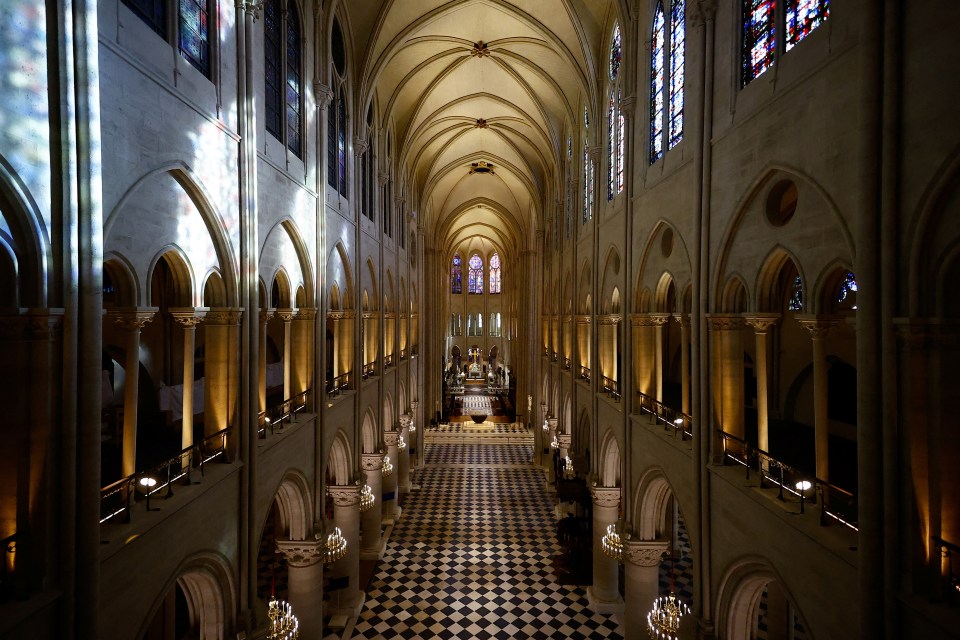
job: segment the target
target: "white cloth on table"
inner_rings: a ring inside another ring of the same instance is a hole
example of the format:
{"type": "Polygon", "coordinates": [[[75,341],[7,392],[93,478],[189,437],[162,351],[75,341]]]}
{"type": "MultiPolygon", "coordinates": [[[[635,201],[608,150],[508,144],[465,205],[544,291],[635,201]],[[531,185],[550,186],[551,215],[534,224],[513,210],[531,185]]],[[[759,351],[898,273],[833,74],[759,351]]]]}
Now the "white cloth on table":
{"type": "MultiPolygon", "coordinates": [[[[183,415],[183,390],[185,388],[181,385],[163,386],[158,390],[158,400],[161,411],[171,411],[174,421],[183,415]]],[[[202,378],[193,382],[193,412],[195,415],[203,412],[204,406],[204,379],[202,378]]]]}

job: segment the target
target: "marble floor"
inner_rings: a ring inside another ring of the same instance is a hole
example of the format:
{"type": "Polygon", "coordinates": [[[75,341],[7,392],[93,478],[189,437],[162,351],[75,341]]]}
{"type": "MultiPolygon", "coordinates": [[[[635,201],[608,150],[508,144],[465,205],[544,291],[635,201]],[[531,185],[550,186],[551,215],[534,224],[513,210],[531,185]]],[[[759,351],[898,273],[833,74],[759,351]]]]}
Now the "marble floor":
{"type": "Polygon", "coordinates": [[[464,638],[477,639],[622,638],[613,617],[594,613],[589,609],[583,587],[560,586],[553,573],[551,560],[560,550],[555,537],[554,500],[544,489],[543,472],[531,464],[532,448],[522,444],[432,444],[425,450],[426,466],[417,474],[421,490],[410,495],[403,506],[403,516],[392,531],[386,553],[370,583],[365,607],[358,621],[343,635],[355,638],[464,638]]]}

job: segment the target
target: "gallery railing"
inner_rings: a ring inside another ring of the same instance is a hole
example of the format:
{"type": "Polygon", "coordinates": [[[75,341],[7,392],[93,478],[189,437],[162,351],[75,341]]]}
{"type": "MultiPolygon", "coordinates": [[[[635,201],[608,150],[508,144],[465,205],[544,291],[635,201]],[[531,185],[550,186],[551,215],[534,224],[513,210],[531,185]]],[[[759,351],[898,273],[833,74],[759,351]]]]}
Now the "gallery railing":
{"type": "Polygon", "coordinates": [[[285,422],[292,422],[298,413],[305,411],[310,400],[311,388],[300,393],[260,412],[258,420],[258,435],[261,439],[266,438],[268,433],[272,435],[278,430],[283,428],[285,422]]]}
{"type": "Polygon", "coordinates": [[[580,378],[586,382],[590,382],[591,378],[591,369],[582,365],[580,368],[580,378]]]}
{"type": "Polygon", "coordinates": [[[364,364],[362,371],[362,378],[365,380],[370,377],[374,376],[376,371],[377,360],[364,364]]]}
{"type": "Polygon", "coordinates": [[[326,382],[326,391],[327,395],[332,397],[338,395],[349,388],[351,373],[347,372],[340,375],[326,382]]]}
{"type": "Polygon", "coordinates": [[[693,422],[692,417],[666,405],[647,394],[636,391],[637,400],[636,402],[638,411],[653,416],[658,423],[664,425],[664,431],[672,430],[675,436],[679,436],[683,441],[693,436],[693,422]]]}
{"type": "Polygon", "coordinates": [[[614,400],[619,401],[621,397],[619,382],[603,375],[601,379],[602,380],[603,390],[606,394],[614,399],[614,400]]]}

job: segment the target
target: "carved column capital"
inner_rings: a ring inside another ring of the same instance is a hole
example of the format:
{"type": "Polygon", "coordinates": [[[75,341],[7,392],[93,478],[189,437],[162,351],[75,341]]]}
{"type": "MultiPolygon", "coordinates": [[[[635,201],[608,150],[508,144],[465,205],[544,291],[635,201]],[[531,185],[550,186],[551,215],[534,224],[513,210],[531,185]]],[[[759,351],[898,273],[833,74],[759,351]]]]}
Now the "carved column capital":
{"type": "Polygon", "coordinates": [[[960,325],[955,321],[932,318],[895,318],[894,321],[898,340],[904,348],[919,351],[945,349],[955,350],[960,348],[960,325]]]}
{"type": "Polygon", "coordinates": [[[756,334],[765,334],[776,325],[780,318],[780,314],[772,314],[756,314],[748,316],[744,318],[746,324],[754,328],[756,334]]]}
{"type": "Polygon", "coordinates": [[[399,446],[400,431],[385,431],[384,434],[384,438],[385,444],[389,447],[395,447],[399,446]]]}
{"type": "Polygon", "coordinates": [[[152,320],[159,309],[155,307],[141,307],[132,309],[120,309],[108,311],[108,317],[112,319],[117,325],[126,330],[139,330],[152,320]]]}
{"type": "Polygon", "coordinates": [[[354,142],[354,150],[356,155],[359,156],[363,155],[369,148],[369,143],[366,139],[359,137],[355,137],[354,142]]]}
{"type": "Polygon", "coordinates": [[[276,551],[283,555],[288,565],[295,567],[305,567],[314,565],[322,561],[324,550],[324,543],[320,540],[305,540],[301,541],[291,540],[276,540],[276,551]]]}
{"type": "Polygon", "coordinates": [[[711,331],[730,331],[743,329],[745,325],[744,318],[738,314],[707,314],[707,320],[708,326],[711,331]]]}
{"type": "Polygon", "coordinates": [[[296,319],[299,321],[312,321],[316,319],[317,313],[317,308],[300,308],[296,310],[296,319]]]}
{"type": "Polygon", "coordinates": [[[825,316],[803,316],[797,315],[796,319],[803,327],[809,331],[813,340],[819,340],[825,338],[829,331],[839,325],[839,319],[835,317],[825,316]]]}
{"type": "Polygon", "coordinates": [[[366,471],[374,471],[382,469],[384,454],[380,453],[363,453],[361,456],[361,468],[366,471]]]}
{"type": "Polygon", "coordinates": [[[296,317],[298,313],[298,309],[288,308],[281,308],[275,310],[275,314],[285,322],[290,322],[296,317]]]}
{"type": "Polygon", "coordinates": [[[636,541],[628,540],[624,542],[624,560],[634,565],[644,567],[650,567],[659,566],[662,560],[663,555],[669,552],[670,545],[669,541],[663,541],[659,540],[651,541],[636,541]]]}
{"type": "Polygon", "coordinates": [[[206,314],[205,321],[207,325],[228,326],[238,326],[241,321],[244,309],[241,307],[234,308],[222,307],[220,308],[210,308],[206,314]]]}
{"type": "Polygon", "coordinates": [[[559,448],[568,449],[572,446],[572,434],[559,433],[561,434],[557,434],[557,440],[559,448]]]}
{"type": "Polygon", "coordinates": [[[43,309],[14,309],[10,313],[0,314],[0,342],[33,341],[50,341],[56,338],[64,310],[59,308],[47,308],[43,309]]]}
{"type": "Polygon", "coordinates": [[[332,102],[334,94],[330,87],[320,82],[317,82],[313,84],[314,98],[318,107],[322,110],[326,110],[332,102]]]}
{"type": "Polygon", "coordinates": [[[674,320],[676,320],[682,329],[689,329],[691,324],[690,314],[678,313],[672,316],[674,320]]]}
{"type": "Polygon", "coordinates": [[[199,308],[188,307],[184,308],[169,308],[170,314],[175,320],[179,324],[186,328],[195,327],[201,323],[207,314],[208,308],[199,308]]]}
{"type": "Polygon", "coordinates": [[[717,0],[692,0],[687,4],[686,11],[686,19],[690,22],[691,26],[696,27],[703,26],[705,22],[713,20],[717,9],[717,0]]]}
{"type": "Polygon", "coordinates": [[[270,308],[268,309],[261,309],[259,312],[259,319],[261,324],[266,325],[274,316],[276,312],[276,309],[270,308]]]}
{"type": "Polygon", "coordinates": [[[342,507],[346,507],[359,504],[361,486],[357,485],[334,485],[327,487],[327,493],[333,498],[335,506],[342,507]]]}
{"type": "Polygon", "coordinates": [[[591,488],[591,492],[593,497],[593,504],[599,507],[617,507],[620,501],[621,489],[618,487],[602,487],[596,486],[591,488]]]}

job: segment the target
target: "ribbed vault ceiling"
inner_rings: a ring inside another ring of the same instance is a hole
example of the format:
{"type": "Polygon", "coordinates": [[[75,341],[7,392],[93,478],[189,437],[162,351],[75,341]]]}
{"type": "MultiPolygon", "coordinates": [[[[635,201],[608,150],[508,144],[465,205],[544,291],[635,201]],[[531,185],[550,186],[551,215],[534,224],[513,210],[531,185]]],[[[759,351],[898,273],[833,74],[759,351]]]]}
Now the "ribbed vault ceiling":
{"type": "Polygon", "coordinates": [[[354,36],[353,49],[361,62],[360,92],[366,101],[374,99],[381,123],[391,123],[398,164],[413,181],[407,188],[419,194],[421,222],[439,247],[446,250],[475,236],[484,237],[511,256],[531,243],[534,231],[542,226],[544,195],[555,189],[561,157],[566,154],[565,130],[578,121],[582,105],[596,95],[596,60],[605,27],[614,8],[612,0],[353,0],[344,4],[354,36]],[[470,173],[473,163],[494,165],[492,171],[470,173]]]}

